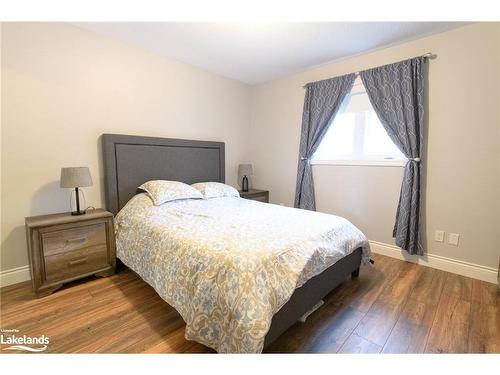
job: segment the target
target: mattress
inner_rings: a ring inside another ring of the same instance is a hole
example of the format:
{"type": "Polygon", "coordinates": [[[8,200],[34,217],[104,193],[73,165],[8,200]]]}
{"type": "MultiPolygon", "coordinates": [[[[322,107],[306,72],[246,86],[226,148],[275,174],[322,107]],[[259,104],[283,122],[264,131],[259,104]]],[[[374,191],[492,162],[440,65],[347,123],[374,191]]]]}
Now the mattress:
{"type": "Polygon", "coordinates": [[[178,311],[186,323],[185,339],[196,341],[223,353],[260,353],[273,316],[290,298],[294,290],[358,248],[362,247],[362,262],[368,262],[370,254],[369,244],[363,233],[347,220],[337,216],[286,207],[233,197],[180,200],[154,206],[146,193],[135,195],[117,215],[115,221],[117,256],[126,265],[140,275],[164,300],[178,311]]]}

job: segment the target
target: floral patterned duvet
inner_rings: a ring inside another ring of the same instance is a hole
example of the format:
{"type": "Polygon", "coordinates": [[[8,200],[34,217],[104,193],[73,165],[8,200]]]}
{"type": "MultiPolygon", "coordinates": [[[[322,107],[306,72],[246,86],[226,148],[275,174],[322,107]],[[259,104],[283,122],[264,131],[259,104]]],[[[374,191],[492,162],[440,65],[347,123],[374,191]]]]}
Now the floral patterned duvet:
{"type": "Polygon", "coordinates": [[[369,259],[369,247],[366,237],[347,220],[336,216],[258,202],[235,197],[176,201],[154,206],[150,198],[144,193],[136,196],[119,212],[115,219],[117,254],[123,263],[139,274],[164,300],[178,311],[186,323],[185,337],[225,353],[261,352],[273,315],[289,300],[295,289],[359,247],[363,248],[363,262],[369,259]]]}

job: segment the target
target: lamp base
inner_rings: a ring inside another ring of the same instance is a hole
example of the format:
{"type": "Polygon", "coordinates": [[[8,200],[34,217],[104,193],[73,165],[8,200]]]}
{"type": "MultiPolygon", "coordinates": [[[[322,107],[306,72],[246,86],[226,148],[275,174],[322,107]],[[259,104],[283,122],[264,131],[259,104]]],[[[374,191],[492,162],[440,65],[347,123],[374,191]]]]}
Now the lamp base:
{"type": "Polygon", "coordinates": [[[78,187],[76,187],[75,190],[76,209],[76,211],[72,211],[71,214],[71,215],[76,216],[82,215],[86,213],[84,209],[83,212],[80,208],[80,200],[79,198],[80,192],[78,187]]]}
{"type": "Polygon", "coordinates": [[[242,180],[242,191],[244,192],[248,192],[249,188],[248,187],[248,180],[247,176],[244,176],[242,180]]]}

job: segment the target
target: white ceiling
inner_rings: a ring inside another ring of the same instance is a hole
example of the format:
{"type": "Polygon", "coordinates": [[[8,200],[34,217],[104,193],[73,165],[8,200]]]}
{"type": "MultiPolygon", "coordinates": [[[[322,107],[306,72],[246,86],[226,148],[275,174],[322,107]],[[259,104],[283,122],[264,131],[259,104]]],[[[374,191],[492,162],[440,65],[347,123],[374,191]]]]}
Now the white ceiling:
{"type": "Polygon", "coordinates": [[[182,61],[220,75],[250,84],[260,83],[298,72],[305,69],[365,52],[444,31],[464,25],[464,23],[426,22],[342,22],[320,23],[198,23],[104,22],[102,23],[72,23],[77,26],[145,49],[164,56],[182,61]]]}

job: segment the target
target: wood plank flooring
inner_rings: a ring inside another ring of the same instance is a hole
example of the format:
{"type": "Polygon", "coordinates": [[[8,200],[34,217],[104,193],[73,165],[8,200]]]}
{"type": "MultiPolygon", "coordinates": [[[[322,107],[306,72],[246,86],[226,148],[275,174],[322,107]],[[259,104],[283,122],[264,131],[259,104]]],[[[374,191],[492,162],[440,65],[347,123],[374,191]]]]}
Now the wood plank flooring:
{"type": "MultiPolygon", "coordinates": [[[[324,306],[312,314],[305,323],[296,323],[265,351],[272,353],[445,353],[500,353],[500,296],[496,285],[374,254],[375,265],[363,267],[359,278],[346,281],[326,297],[324,306]]],[[[18,329],[19,335],[36,336],[44,334],[50,338],[48,353],[197,353],[214,352],[209,348],[184,338],[184,323],[178,313],[161,299],[155,291],[129,270],[124,270],[113,276],[103,279],[93,278],[71,283],[50,296],[36,299],[28,282],[0,289],[0,328],[5,329],[18,329]]]]}

